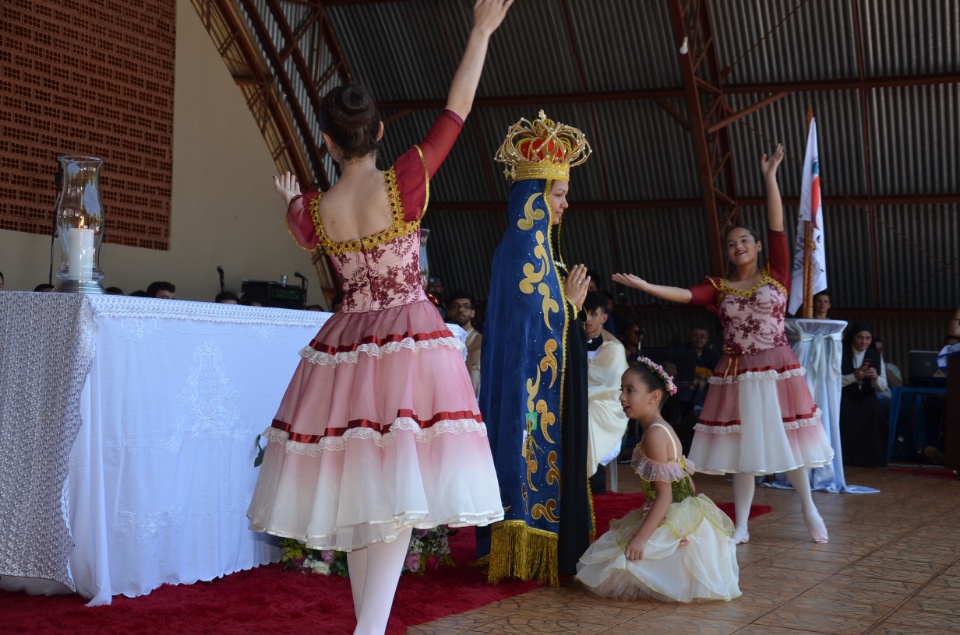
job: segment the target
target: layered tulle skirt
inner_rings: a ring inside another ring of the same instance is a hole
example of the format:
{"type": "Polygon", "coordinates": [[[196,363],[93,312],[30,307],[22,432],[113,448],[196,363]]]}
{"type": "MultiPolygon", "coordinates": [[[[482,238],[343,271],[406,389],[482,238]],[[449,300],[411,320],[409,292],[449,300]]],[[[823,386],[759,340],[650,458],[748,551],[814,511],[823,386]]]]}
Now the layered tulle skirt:
{"type": "Polygon", "coordinates": [[[251,529],[303,541],[310,547],[348,551],[393,539],[407,527],[484,525],[501,519],[503,514],[496,474],[486,433],[462,354],[462,345],[447,329],[433,305],[426,301],[367,313],[335,313],[301,354],[301,361],[282,400],[276,419],[263,435],[269,441],[248,514],[251,529]]]}
{"type": "Polygon", "coordinates": [[[813,468],[829,464],[834,453],[820,419],[820,413],[812,397],[804,377],[805,373],[789,346],[780,346],[752,355],[722,356],[714,372],[697,425],[689,456],[700,472],[717,474],[730,473],[766,474],[789,471],[800,467],[813,468]]]}
{"type": "Polygon", "coordinates": [[[632,511],[623,518],[611,522],[610,529],[593,544],[580,559],[577,576],[592,592],[603,597],[622,599],[651,597],[665,601],[686,602],[708,600],[730,600],[741,595],[738,584],[739,572],[734,544],[731,538],[733,526],[729,518],[706,496],[701,495],[670,504],[664,520],[654,531],[645,546],[642,560],[628,561],[624,554],[627,545],[642,524],[650,505],[632,511]]]}

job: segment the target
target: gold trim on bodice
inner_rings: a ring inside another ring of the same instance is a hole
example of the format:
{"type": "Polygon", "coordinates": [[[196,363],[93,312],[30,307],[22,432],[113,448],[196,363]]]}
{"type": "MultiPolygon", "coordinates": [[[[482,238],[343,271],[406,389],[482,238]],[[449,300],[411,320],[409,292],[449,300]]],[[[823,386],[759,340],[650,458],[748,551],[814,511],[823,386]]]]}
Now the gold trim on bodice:
{"type": "Polygon", "coordinates": [[[730,286],[726,278],[721,278],[719,286],[710,280],[711,284],[718,290],[718,302],[722,300],[725,295],[729,294],[744,298],[750,298],[763,286],[769,284],[779,289],[784,296],[789,295],[784,285],[772,277],[765,268],[762,272],[760,280],[749,290],[740,290],[730,286]]]}
{"type": "Polygon", "coordinates": [[[414,221],[405,221],[400,192],[397,182],[395,168],[392,167],[382,173],[387,191],[393,222],[389,228],[362,238],[343,242],[332,241],[326,232],[319,214],[319,206],[321,197],[320,193],[311,201],[310,208],[311,216],[320,244],[330,256],[335,256],[350,252],[367,251],[410,234],[419,229],[420,223],[419,219],[414,221]]]}

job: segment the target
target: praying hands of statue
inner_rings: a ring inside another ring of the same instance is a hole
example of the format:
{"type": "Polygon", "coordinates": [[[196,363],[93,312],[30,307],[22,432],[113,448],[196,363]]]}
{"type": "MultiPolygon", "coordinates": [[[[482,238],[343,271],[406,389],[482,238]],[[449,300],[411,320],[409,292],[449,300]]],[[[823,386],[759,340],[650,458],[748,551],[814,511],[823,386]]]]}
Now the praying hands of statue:
{"type": "Polygon", "coordinates": [[[284,200],[285,205],[289,206],[291,200],[301,194],[300,187],[296,177],[288,171],[282,175],[273,177],[275,190],[284,200]]]}
{"type": "Polygon", "coordinates": [[[587,273],[587,267],[581,263],[572,267],[564,282],[564,289],[566,297],[575,307],[578,312],[583,304],[589,289],[590,277],[587,273]]]}

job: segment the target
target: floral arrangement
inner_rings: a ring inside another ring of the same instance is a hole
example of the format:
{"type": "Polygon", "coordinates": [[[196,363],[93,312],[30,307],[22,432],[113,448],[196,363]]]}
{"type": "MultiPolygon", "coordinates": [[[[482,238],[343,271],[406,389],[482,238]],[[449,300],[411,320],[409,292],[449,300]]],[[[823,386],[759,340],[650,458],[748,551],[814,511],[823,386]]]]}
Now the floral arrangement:
{"type": "Polygon", "coordinates": [[[305,544],[293,539],[283,539],[280,544],[282,551],[281,562],[285,570],[296,570],[305,573],[314,573],[328,575],[338,575],[342,577],[349,577],[346,557],[346,553],[332,550],[319,550],[308,548],[305,544]]]}
{"type": "MultiPolygon", "coordinates": [[[[438,569],[440,565],[453,566],[449,545],[449,537],[457,532],[443,525],[430,529],[413,529],[402,572],[423,575],[426,571],[438,569]]],[[[309,573],[349,577],[346,553],[332,550],[318,550],[309,548],[295,539],[283,539],[280,544],[282,551],[281,561],[284,569],[309,573]]]]}
{"type": "Polygon", "coordinates": [[[677,388],[673,380],[673,377],[666,372],[662,366],[643,356],[639,356],[636,361],[645,365],[662,379],[665,385],[667,392],[671,395],[675,395],[677,392],[677,388]]]}

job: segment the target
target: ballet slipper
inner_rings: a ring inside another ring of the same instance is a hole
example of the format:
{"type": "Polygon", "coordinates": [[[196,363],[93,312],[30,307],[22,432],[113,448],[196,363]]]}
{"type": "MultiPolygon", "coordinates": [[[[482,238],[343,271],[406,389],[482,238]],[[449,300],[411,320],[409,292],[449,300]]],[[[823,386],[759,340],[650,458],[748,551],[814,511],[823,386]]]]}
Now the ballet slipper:
{"type": "Polygon", "coordinates": [[[813,541],[817,543],[824,544],[828,543],[828,533],[824,522],[821,516],[818,513],[814,521],[813,525],[805,519],[809,533],[813,541]]]}
{"type": "Polygon", "coordinates": [[[736,529],[732,535],[732,539],[735,545],[743,544],[748,542],[750,537],[748,531],[745,529],[736,529]]]}

